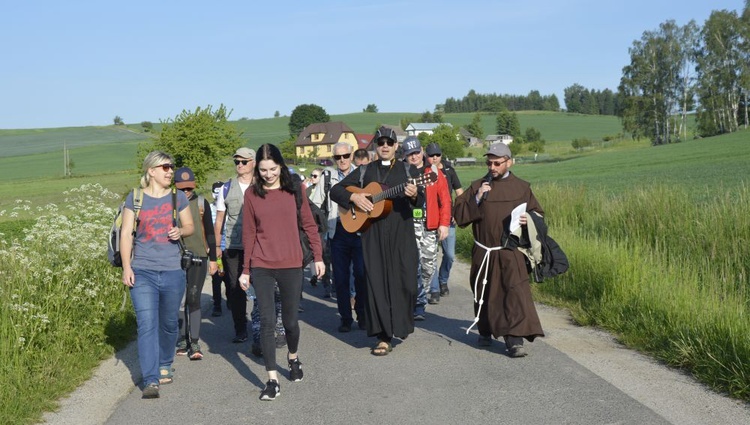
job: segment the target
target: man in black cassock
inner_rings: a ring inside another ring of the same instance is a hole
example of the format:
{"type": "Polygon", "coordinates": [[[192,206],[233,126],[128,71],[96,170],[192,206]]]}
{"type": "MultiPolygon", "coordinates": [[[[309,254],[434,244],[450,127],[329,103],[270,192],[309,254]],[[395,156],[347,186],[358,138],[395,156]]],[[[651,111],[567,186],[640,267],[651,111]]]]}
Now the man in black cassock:
{"type": "Polygon", "coordinates": [[[372,350],[372,355],[385,356],[392,350],[392,341],[393,336],[404,339],[414,331],[413,307],[415,303],[417,286],[415,278],[419,257],[414,231],[412,206],[423,203],[424,193],[413,184],[407,182],[408,178],[420,176],[417,168],[396,160],[397,141],[395,131],[382,126],[375,134],[374,141],[379,159],[365,166],[357,168],[331,189],[330,198],[345,209],[353,205],[364,211],[373,211],[373,204],[366,194],[349,192],[346,188],[351,186],[364,187],[373,182],[378,182],[386,188],[392,188],[405,183],[404,189],[390,198],[392,205],[390,213],[372,220],[369,226],[362,234],[362,243],[367,280],[367,303],[365,307],[366,328],[369,336],[378,337],[378,343],[372,350]],[[360,178],[364,169],[364,178],[360,178]]]}

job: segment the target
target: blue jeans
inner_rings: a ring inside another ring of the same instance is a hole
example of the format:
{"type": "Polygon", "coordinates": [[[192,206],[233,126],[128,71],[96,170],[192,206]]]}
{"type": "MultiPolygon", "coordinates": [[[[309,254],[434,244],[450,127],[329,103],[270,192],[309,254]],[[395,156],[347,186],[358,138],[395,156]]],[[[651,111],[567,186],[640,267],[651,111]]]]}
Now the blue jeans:
{"type": "Polygon", "coordinates": [[[353,321],[350,300],[351,291],[350,286],[351,267],[353,266],[354,282],[356,295],[355,300],[355,309],[358,319],[363,319],[366,300],[366,288],[365,271],[361,239],[359,235],[346,232],[339,221],[331,244],[331,254],[338,308],[342,324],[350,325],[353,321]]]}
{"type": "Polygon", "coordinates": [[[440,285],[447,285],[450,273],[455,257],[456,233],[456,227],[453,223],[449,228],[449,234],[447,238],[440,242],[443,251],[443,255],[440,267],[439,272],[434,274],[431,283],[431,292],[440,292],[440,285]]]}
{"type": "Polygon", "coordinates": [[[171,367],[175,353],[175,347],[178,337],[178,313],[183,295],[186,289],[186,273],[182,270],[158,271],[134,269],[135,283],[130,292],[137,320],[137,338],[139,361],[142,372],[144,386],[154,383],[159,384],[159,367],[171,367]]]}

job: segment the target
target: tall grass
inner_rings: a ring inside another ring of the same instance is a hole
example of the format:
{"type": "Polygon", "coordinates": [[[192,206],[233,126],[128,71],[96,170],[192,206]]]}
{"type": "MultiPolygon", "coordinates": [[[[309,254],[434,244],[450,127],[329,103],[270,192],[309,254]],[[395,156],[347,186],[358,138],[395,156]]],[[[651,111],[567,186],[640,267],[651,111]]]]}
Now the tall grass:
{"type": "MultiPolygon", "coordinates": [[[[686,369],[698,379],[715,389],[745,400],[750,400],[750,277],[750,216],[750,188],[742,182],[727,191],[653,185],[613,194],[580,186],[548,184],[537,187],[536,193],[545,209],[552,236],[559,242],[569,257],[571,267],[568,273],[536,286],[538,300],[569,307],[579,324],[599,326],[614,332],[625,344],[651,354],[670,365],[686,369]]],[[[472,244],[471,234],[464,230],[459,239],[459,250],[465,254],[472,244]]]]}
{"type": "MultiPolygon", "coordinates": [[[[3,355],[0,371],[0,424],[30,423],[39,419],[43,411],[54,409],[58,398],[72,390],[90,376],[94,367],[132,337],[135,323],[131,308],[126,303],[126,293],[119,281],[119,271],[111,267],[104,256],[106,238],[114,211],[102,202],[120,197],[96,184],[89,184],[67,192],[65,201],[62,205],[49,204],[36,210],[38,218],[30,227],[21,229],[24,236],[0,234],[0,351],[3,355]]],[[[27,202],[18,200],[19,209],[30,208],[27,202]]],[[[5,209],[0,214],[9,214],[5,209]]]]}

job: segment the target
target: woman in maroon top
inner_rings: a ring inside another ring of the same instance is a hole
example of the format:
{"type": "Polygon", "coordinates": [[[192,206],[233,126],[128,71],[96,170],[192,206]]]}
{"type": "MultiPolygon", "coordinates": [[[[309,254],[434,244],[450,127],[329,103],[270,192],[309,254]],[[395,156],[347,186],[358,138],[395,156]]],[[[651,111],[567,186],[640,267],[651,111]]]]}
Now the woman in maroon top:
{"type": "MultiPolygon", "coordinates": [[[[242,236],[245,255],[243,272],[240,278],[240,285],[245,291],[253,284],[259,305],[261,344],[268,380],[260,396],[260,400],[273,400],[280,393],[275,352],[276,348],[274,331],[276,320],[274,294],[274,285],[278,284],[281,297],[283,325],[286,331],[290,380],[301,381],[303,374],[297,352],[300,334],[298,322],[298,309],[301,296],[303,273],[303,258],[299,233],[295,192],[301,190],[299,183],[292,177],[279,149],[270,143],[260,146],[256,154],[255,178],[244,199],[242,236]]],[[[325,268],[322,258],[321,241],[308,202],[302,202],[300,212],[302,226],[309,239],[314,254],[315,270],[319,278],[323,276],[325,268]]]]}

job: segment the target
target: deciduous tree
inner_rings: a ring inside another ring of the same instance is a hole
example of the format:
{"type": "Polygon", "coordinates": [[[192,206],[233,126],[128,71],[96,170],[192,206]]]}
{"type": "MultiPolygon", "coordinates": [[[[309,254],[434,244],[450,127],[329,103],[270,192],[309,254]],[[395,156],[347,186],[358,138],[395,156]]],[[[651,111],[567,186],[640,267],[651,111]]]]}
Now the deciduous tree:
{"type": "Polygon", "coordinates": [[[231,112],[222,104],[215,112],[210,104],[207,108],[198,107],[193,111],[184,110],[173,119],[162,121],[163,126],[158,140],[139,144],[139,157],[138,168],[147,153],[155,149],[161,150],[174,156],[176,167],[189,166],[194,172],[197,184],[204,184],[209,173],[220,169],[223,162],[233,154],[242,144],[241,134],[228,119],[231,112]]]}
{"type": "Polygon", "coordinates": [[[423,146],[430,143],[436,143],[441,147],[443,158],[449,158],[454,159],[459,157],[463,157],[464,151],[464,147],[459,134],[450,124],[441,124],[434,129],[433,134],[421,133],[419,136],[421,142],[423,146]]]}
{"type": "Polygon", "coordinates": [[[303,104],[296,106],[290,117],[288,126],[289,126],[290,135],[296,138],[304,128],[313,123],[322,123],[330,121],[330,117],[322,107],[314,104],[303,104]]]}

